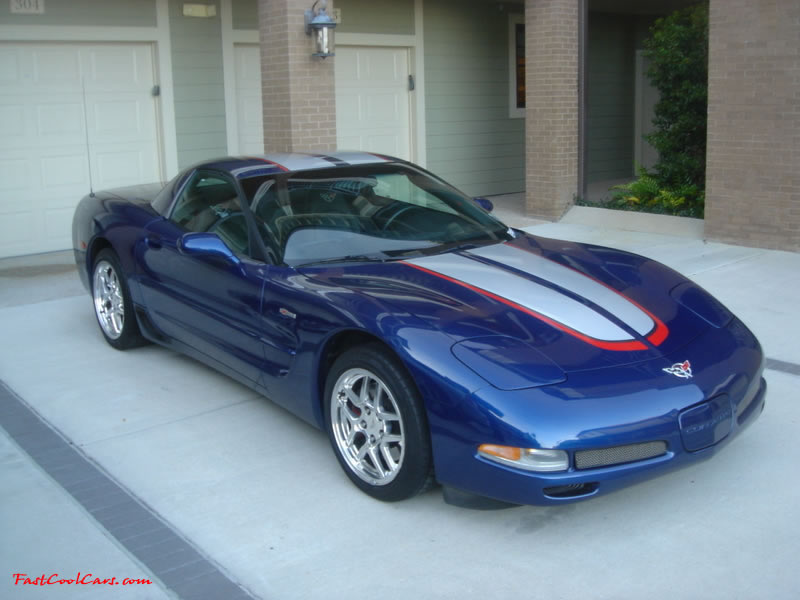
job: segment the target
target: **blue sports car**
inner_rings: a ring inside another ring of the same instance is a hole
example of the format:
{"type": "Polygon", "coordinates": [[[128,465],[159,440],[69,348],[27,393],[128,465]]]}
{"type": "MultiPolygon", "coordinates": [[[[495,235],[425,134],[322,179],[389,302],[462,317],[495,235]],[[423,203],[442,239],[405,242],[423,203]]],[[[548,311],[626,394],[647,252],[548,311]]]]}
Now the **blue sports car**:
{"type": "Polygon", "coordinates": [[[559,504],[593,497],[711,456],[753,421],[765,407],[764,355],[754,335],[716,299],[677,272],[641,256],[603,247],[542,238],[510,228],[491,216],[488,200],[469,198],[426,170],[400,159],[364,153],[338,152],[329,154],[280,154],[212,160],[186,169],[165,186],[142,186],[90,194],[79,203],[73,223],[74,255],[104,337],[113,348],[128,349],[149,340],[182,352],[226,373],[327,432],[335,455],[353,484],[384,502],[406,499],[439,482],[453,502],[481,497],[514,504],[559,504]]]}

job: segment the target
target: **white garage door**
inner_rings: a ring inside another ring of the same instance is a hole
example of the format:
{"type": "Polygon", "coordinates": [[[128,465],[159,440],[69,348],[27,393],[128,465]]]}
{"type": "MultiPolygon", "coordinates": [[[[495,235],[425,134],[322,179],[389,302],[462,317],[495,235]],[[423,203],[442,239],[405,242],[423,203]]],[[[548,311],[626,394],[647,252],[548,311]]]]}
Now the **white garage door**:
{"type": "MultiPolygon", "coordinates": [[[[373,151],[392,155],[407,159],[411,158],[408,76],[408,51],[404,49],[373,47],[353,47],[339,46],[336,50],[335,63],[337,127],[337,144],[340,149],[373,151]]],[[[258,45],[234,45],[239,154],[263,153],[263,144],[260,58],[258,45]]]]}
{"type": "Polygon", "coordinates": [[[152,51],[150,44],[0,43],[0,257],[71,248],[71,221],[74,208],[81,197],[89,192],[90,182],[95,190],[119,186],[158,181],[161,177],[155,100],[152,95],[154,76],[152,51]]]}
{"type": "Polygon", "coordinates": [[[408,53],[406,49],[371,47],[337,47],[336,52],[336,69],[337,141],[340,149],[366,150],[388,154],[410,160],[410,124],[408,78],[408,53]]]}

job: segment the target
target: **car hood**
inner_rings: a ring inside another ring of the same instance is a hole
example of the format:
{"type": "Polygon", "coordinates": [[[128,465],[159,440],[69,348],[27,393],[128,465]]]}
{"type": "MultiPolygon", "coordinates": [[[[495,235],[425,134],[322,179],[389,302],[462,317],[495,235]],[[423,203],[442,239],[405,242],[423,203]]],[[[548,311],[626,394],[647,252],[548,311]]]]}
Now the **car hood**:
{"type": "Polygon", "coordinates": [[[549,239],[519,233],[516,240],[400,261],[302,269],[305,275],[367,295],[379,301],[393,314],[409,313],[452,338],[456,355],[482,353],[484,358],[496,362],[513,362],[516,354],[530,347],[566,373],[646,361],[673,353],[711,327],[723,327],[733,316],[707,293],[670,268],[642,256],[598,246],[549,239]]]}

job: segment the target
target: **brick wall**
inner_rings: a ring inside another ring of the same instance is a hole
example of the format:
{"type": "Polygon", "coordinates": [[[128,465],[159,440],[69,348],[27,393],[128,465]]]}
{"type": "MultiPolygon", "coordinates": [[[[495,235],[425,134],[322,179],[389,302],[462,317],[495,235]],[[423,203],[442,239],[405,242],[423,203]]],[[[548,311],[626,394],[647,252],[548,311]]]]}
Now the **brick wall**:
{"type": "Polygon", "coordinates": [[[795,0],[710,0],[709,76],[706,235],[711,239],[761,247],[800,250],[800,90],[800,3],[795,0]]]}
{"type": "Polygon", "coordinates": [[[575,0],[525,0],[526,49],[526,207],[528,214],[549,219],[558,219],[572,205],[578,184],[578,85],[579,2],[575,0]]]}
{"type": "MultiPolygon", "coordinates": [[[[312,58],[310,37],[304,32],[304,11],[314,3],[307,0],[258,0],[261,59],[264,142],[266,152],[287,152],[299,150],[330,150],[336,148],[336,127],[334,59],[312,58]]],[[[329,12],[334,3],[328,2],[329,12]]]]}

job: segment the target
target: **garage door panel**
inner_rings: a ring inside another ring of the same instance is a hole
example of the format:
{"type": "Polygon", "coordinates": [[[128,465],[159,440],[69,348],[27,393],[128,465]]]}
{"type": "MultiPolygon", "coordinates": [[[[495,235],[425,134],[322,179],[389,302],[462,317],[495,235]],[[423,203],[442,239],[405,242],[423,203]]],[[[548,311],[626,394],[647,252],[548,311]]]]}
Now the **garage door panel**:
{"type": "Polygon", "coordinates": [[[119,149],[103,151],[99,150],[93,163],[93,176],[95,180],[95,186],[99,189],[111,186],[121,186],[149,182],[146,178],[148,173],[152,168],[152,159],[135,146],[127,150],[119,149]]]}
{"type": "Polygon", "coordinates": [[[96,143],[102,141],[101,137],[110,136],[123,136],[128,139],[140,136],[143,132],[143,125],[141,121],[141,107],[139,102],[135,100],[129,100],[118,102],[110,101],[94,101],[92,105],[93,111],[93,133],[100,137],[95,139],[96,143]]]}
{"type": "Polygon", "coordinates": [[[11,203],[12,199],[10,195],[5,194],[4,192],[9,192],[25,190],[30,183],[31,175],[31,167],[30,162],[20,158],[8,158],[4,159],[0,156],[0,211],[4,202],[11,203]]]}
{"type": "MultiPolygon", "coordinates": [[[[408,85],[408,50],[403,48],[359,47],[338,46],[335,62],[336,92],[337,144],[342,149],[365,150],[388,153],[407,159],[411,159],[410,130],[410,111],[408,85]]],[[[260,54],[258,45],[236,44],[234,48],[234,58],[237,117],[238,153],[264,152],[261,89],[260,54]]]]}
{"type": "Polygon", "coordinates": [[[363,47],[341,47],[337,48],[336,69],[337,111],[337,144],[341,148],[379,152],[393,155],[407,159],[411,159],[410,128],[410,106],[408,86],[408,51],[403,48],[363,47]]]}
{"type": "Polygon", "coordinates": [[[153,83],[152,50],[150,44],[18,43],[0,43],[0,79],[16,80],[15,85],[0,85],[0,138],[4,141],[0,156],[0,222],[0,256],[65,249],[70,246],[72,213],[78,202],[90,189],[90,158],[92,184],[95,190],[160,180],[160,160],[155,102],[151,94],[153,83]],[[16,231],[13,236],[7,232],[10,227],[16,231]]]}
{"type": "Polygon", "coordinates": [[[71,222],[72,217],[74,210],[73,206],[59,209],[50,209],[45,212],[44,217],[44,233],[45,237],[55,243],[59,243],[66,244],[68,248],[71,244],[71,230],[63,227],[65,222],[71,222]]]}
{"type": "Polygon", "coordinates": [[[18,50],[11,47],[0,47],[0,84],[5,85],[9,85],[19,83],[21,79],[22,67],[21,63],[22,59],[21,54],[18,50]]]}
{"type": "Polygon", "coordinates": [[[131,84],[152,85],[153,78],[152,65],[152,59],[148,48],[132,49],[90,49],[84,50],[84,60],[88,67],[85,77],[87,90],[95,91],[104,90],[108,91],[117,89],[126,90],[130,89],[131,84]]]}
{"type": "Polygon", "coordinates": [[[407,116],[401,113],[401,108],[407,109],[407,103],[402,108],[400,100],[395,93],[375,93],[366,95],[366,99],[368,108],[366,116],[366,120],[376,123],[383,123],[385,127],[390,123],[397,126],[403,125],[407,120],[407,116]]]}
{"type": "Polygon", "coordinates": [[[234,46],[235,84],[237,119],[238,152],[244,154],[260,154],[264,153],[262,103],[260,50],[258,45],[246,44],[238,44],[234,46]]]}
{"type": "Polygon", "coordinates": [[[27,242],[31,231],[35,231],[38,220],[33,211],[23,211],[25,212],[4,213],[0,213],[0,237],[3,241],[4,246],[12,248],[22,249],[27,242]]]}
{"type": "Polygon", "coordinates": [[[66,83],[75,89],[80,89],[81,79],[80,56],[76,49],[62,47],[45,48],[34,50],[31,57],[32,67],[31,72],[32,76],[32,82],[40,86],[46,86],[57,85],[61,90],[66,83]]]}
{"type": "Polygon", "coordinates": [[[43,186],[56,193],[59,187],[67,186],[84,185],[88,184],[87,169],[87,160],[85,154],[85,148],[76,147],[72,152],[43,157],[40,162],[43,186]]]}
{"type": "Polygon", "coordinates": [[[57,138],[65,137],[65,141],[72,141],[84,134],[84,122],[83,108],[81,102],[53,102],[41,104],[37,107],[36,118],[36,133],[48,143],[58,143],[57,138]]]}
{"type": "Polygon", "coordinates": [[[2,131],[6,140],[10,137],[20,137],[25,134],[26,126],[25,106],[21,104],[8,104],[6,105],[0,105],[0,131],[2,131]]]}

